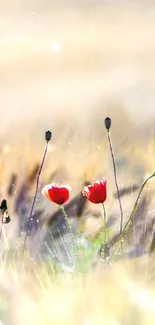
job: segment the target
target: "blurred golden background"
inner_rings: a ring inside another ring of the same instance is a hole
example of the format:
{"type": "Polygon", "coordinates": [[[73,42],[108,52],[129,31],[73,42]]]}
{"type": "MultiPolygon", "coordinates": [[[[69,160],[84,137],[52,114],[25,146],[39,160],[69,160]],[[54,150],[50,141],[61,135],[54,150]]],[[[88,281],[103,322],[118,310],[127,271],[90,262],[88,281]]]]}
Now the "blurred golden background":
{"type": "Polygon", "coordinates": [[[146,175],[152,172],[154,167],[154,130],[155,112],[154,108],[155,96],[155,1],[85,1],[25,1],[20,0],[0,2],[0,110],[1,114],[0,141],[0,176],[1,184],[0,193],[1,197],[7,196],[7,187],[12,173],[17,173],[19,177],[14,193],[15,198],[21,183],[25,180],[36,164],[40,162],[42,155],[44,143],[44,132],[49,128],[53,133],[53,138],[51,142],[43,175],[44,182],[48,182],[51,174],[58,170],[54,180],[70,183],[73,188],[73,195],[78,192],[82,185],[84,179],[91,181],[103,176],[107,178],[109,194],[115,191],[111,162],[104,124],[104,119],[108,114],[112,119],[112,128],[111,133],[119,176],[120,187],[131,185],[135,183],[141,184],[146,175]]]}
{"type": "MultiPolygon", "coordinates": [[[[89,127],[90,118],[99,111],[99,106],[103,110],[112,102],[119,102],[134,120],[135,125],[141,123],[146,119],[154,118],[154,103],[155,95],[154,91],[155,81],[155,1],[91,1],[87,0],[79,1],[32,1],[10,1],[0,2],[0,82],[1,132],[9,129],[15,133],[21,120],[28,121],[32,126],[34,118],[38,123],[38,128],[45,127],[53,128],[56,117],[63,114],[69,119],[76,118],[78,129],[89,127]],[[13,127],[14,123],[18,126],[13,127]]],[[[116,115],[122,124],[121,116],[118,111],[116,115]]]]}
{"type": "MultiPolygon", "coordinates": [[[[111,137],[117,165],[119,188],[128,188],[127,195],[122,196],[124,222],[128,219],[140,187],[145,178],[154,171],[155,149],[155,1],[103,0],[0,0],[0,161],[0,199],[7,198],[11,222],[5,226],[2,235],[0,267],[0,318],[4,323],[24,325],[28,323],[39,324],[78,324],[86,325],[102,324],[106,319],[106,325],[133,324],[154,324],[155,319],[154,268],[155,224],[154,211],[154,178],[147,186],[135,215],[135,220],[128,239],[126,262],[115,263],[115,268],[103,274],[78,278],[74,285],[70,276],[65,274],[64,281],[60,282],[60,293],[56,293],[53,282],[57,291],[57,279],[52,265],[55,257],[67,268],[69,264],[67,252],[71,249],[64,234],[63,238],[54,233],[63,220],[55,217],[54,226],[51,221],[57,206],[45,200],[41,193],[42,187],[49,182],[69,183],[73,189],[70,201],[81,191],[84,181],[91,182],[104,176],[107,180],[107,199],[105,204],[109,226],[111,240],[119,230],[120,222],[119,204],[116,199],[112,165],[104,124],[105,117],[109,115],[112,119],[111,137]],[[48,128],[53,134],[40,183],[39,191],[31,226],[30,252],[26,253],[22,272],[18,268],[22,238],[34,193],[36,176],[45,145],[44,134],[48,128]],[[45,252],[49,227],[54,238],[50,247],[52,251],[45,252]],[[40,262],[40,266],[32,257],[36,255],[40,262]],[[44,266],[43,253],[48,259],[44,266]],[[56,256],[60,250],[63,259],[56,256]],[[151,249],[147,246],[152,242],[151,249]],[[131,190],[135,184],[136,190],[131,190]]],[[[70,221],[82,228],[82,239],[95,240],[102,228],[102,207],[88,203],[79,223],[74,206],[69,213],[70,221]]],[[[83,254],[92,249],[90,244],[83,241],[83,254]]],[[[92,253],[94,263],[98,249],[97,244],[92,253]]]]}

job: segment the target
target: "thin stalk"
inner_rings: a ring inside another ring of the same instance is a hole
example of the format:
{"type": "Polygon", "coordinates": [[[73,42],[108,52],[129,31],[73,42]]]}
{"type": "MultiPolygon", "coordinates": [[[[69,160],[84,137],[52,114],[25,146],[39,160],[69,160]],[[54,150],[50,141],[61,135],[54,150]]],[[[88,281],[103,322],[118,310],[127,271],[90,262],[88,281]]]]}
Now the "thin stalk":
{"type": "Polygon", "coordinates": [[[1,226],[0,235],[0,242],[1,242],[3,230],[3,215],[2,218],[1,226]]]}
{"type": "Polygon", "coordinates": [[[67,214],[63,205],[60,205],[60,208],[65,220],[67,229],[68,229],[69,234],[71,241],[72,247],[72,251],[74,263],[74,267],[76,271],[77,267],[76,254],[75,240],[72,232],[71,226],[67,215],[67,214]]]}
{"type": "Polygon", "coordinates": [[[101,251],[101,259],[103,259],[104,261],[105,257],[105,253],[107,241],[107,235],[106,222],[106,218],[107,220],[106,215],[106,211],[104,203],[102,203],[104,216],[103,219],[103,228],[104,226],[103,231],[103,247],[101,251]]]}
{"type": "Polygon", "coordinates": [[[118,184],[117,177],[116,165],[114,155],[112,144],[111,138],[110,136],[110,132],[111,131],[107,130],[108,140],[111,154],[112,160],[113,165],[114,177],[117,193],[117,195],[119,203],[120,211],[121,215],[120,228],[120,235],[122,234],[123,226],[123,210],[121,201],[119,188],[118,184]]]}
{"type": "Polygon", "coordinates": [[[116,252],[121,240],[121,246],[123,246],[129,230],[132,224],[135,214],[136,211],[139,203],[140,198],[145,187],[149,180],[155,177],[155,171],[153,174],[146,179],[140,188],[138,195],[133,208],[129,218],[125,225],[121,235],[120,235],[117,243],[115,248],[112,253],[111,256],[110,260],[112,259],[116,252]]]}
{"type": "Polygon", "coordinates": [[[36,182],[36,187],[34,196],[31,207],[29,216],[27,224],[27,228],[24,241],[22,252],[22,258],[20,259],[23,259],[24,251],[25,251],[26,243],[29,231],[30,226],[30,222],[31,222],[33,216],[33,212],[37,196],[39,187],[39,181],[41,174],[44,164],[48,148],[48,142],[47,142],[45,147],[42,161],[40,166],[39,169],[36,182]]]}

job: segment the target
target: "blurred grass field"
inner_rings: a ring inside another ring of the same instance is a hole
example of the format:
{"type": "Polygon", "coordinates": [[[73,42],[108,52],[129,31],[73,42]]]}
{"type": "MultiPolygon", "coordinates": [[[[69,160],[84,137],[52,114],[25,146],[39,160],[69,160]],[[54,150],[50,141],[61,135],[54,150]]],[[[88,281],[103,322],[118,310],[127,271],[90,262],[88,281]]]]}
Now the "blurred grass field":
{"type": "Polygon", "coordinates": [[[1,32],[0,41],[0,105],[1,109],[0,146],[0,199],[6,198],[11,221],[8,225],[4,225],[0,246],[0,321],[5,325],[46,325],[50,324],[59,325],[71,324],[94,325],[105,323],[111,325],[153,325],[155,321],[154,254],[154,202],[155,179],[151,180],[146,187],[137,210],[134,223],[124,249],[124,260],[119,259],[106,270],[98,265],[97,254],[102,242],[100,232],[102,225],[102,207],[88,203],[79,219],[76,214],[76,203],[68,212],[75,234],[78,234],[78,249],[80,269],[78,277],[74,277],[72,268],[71,247],[68,235],[60,228],[62,219],[57,218],[52,223],[52,218],[58,207],[41,196],[41,190],[44,185],[51,182],[58,182],[71,185],[72,191],[70,202],[81,191],[85,181],[90,183],[103,177],[107,179],[108,196],[105,204],[109,223],[108,234],[112,250],[114,237],[118,234],[120,223],[120,215],[113,174],[111,158],[104,125],[104,118],[109,115],[112,119],[111,135],[116,162],[120,189],[129,188],[126,195],[122,195],[124,222],[128,219],[140,187],[147,176],[154,172],[155,150],[154,71],[155,64],[154,55],[155,47],[154,36],[155,22],[154,18],[155,10],[154,3],[150,1],[136,2],[111,3],[96,1],[72,3],[66,2],[66,8],[61,2],[19,1],[0,3],[1,12],[0,19],[1,32]],[[38,196],[33,217],[38,220],[39,227],[32,229],[32,237],[28,238],[28,246],[21,266],[21,252],[24,236],[23,223],[28,217],[35,188],[36,173],[42,157],[45,143],[44,134],[49,128],[53,134],[41,178],[38,196]],[[46,237],[50,229],[51,235],[46,237]]]}
{"type": "MultiPolygon", "coordinates": [[[[1,198],[7,198],[9,210],[11,217],[11,223],[5,226],[1,244],[2,251],[0,279],[1,304],[0,311],[1,319],[4,324],[57,324],[100,324],[106,320],[106,324],[154,324],[155,317],[154,308],[155,301],[154,294],[154,257],[146,254],[136,258],[125,257],[125,261],[119,261],[106,271],[93,271],[92,264],[96,258],[97,251],[100,246],[99,232],[102,225],[102,218],[96,218],[91,214],[95,211],[102,214],[101,207],[88,203],[89,214],[84,213],[80,220],[86,243],[79,248],[79,253],[81,273],[78,278],[72,277],[72,268],[65,263],[66,250],[71,251],[65,238],[56,252],[64,257],[57,266],[50,256],[44,259],[40,256],[38,261],[33,260],[33,253],[39,255],[37,240],[43,240],[42,235],[46,228],[40,230],[41,234],[31,242],[31,253],[25,254],[22,271],[19,268],[23,238],[15,237],[20,214],[14,211],[15,203],[22,184],[27,182],[36,164],[40,162],[44,147],[44,127],[38,129],[37,123],[30,126],[24,122],[19,138],[19,129],[14,131],[14,137],[11,137],[11,128],[8,137],[2,136],[1,145],[2,158],[1,163],[1,198]],[[8,196],[8,187],[12,173],[16,173],[18,177],[11,196],[8,196]],[[63,270],[58,274],[62,260],[63,270]]],[[[112,118],[112,125],[111,134],[116,160],[120,188],[136,185],[140,187],[143,181],[154,170],[154,138],[150,131],[149,124],[139,129],[130,120],[124,109],[117,104],[117,113],[111,109],[98,115],[94,113],[91,129],[85,130],[77,129],[74,119],[68,122],[66,115],[62,120],[58,118],[52,130],[53,136],[42,175],[37,203],[35,209],[44,208],[41,218],[44,225],[48,220],[48,216],[56,210],[56,206],[45,201],[41,194],[41,189],[43,185],[49,182],[51,175],[55,175],[53,181],[72,184],[72,198],[80,191],[85,180],[90,181],[106,177],[108,184],[108,197],[106,202],[107,216],[114,215],[115,222],[109,230],[111,238],[119,230],[120,216],[118,203],[114,195],[116,191],[113,177],[112,164],[104,126],[104,117],[109,113],[112,118]]],[[[148,200],[144,208],[145,218],[139,221],[143,224],[139,231],[136,224],[126,247],[127,251],[135,245],[144,245],[145,240],[140,238],[146,225],[150,220],[154,220],[154,180],[152,180],[147,187],[144,194],[148,200]]],[[[131,191],[122,199],[125,221],[128,217],[138,192],[131,191]]],[[[35,187],[35,181],[33,181],[28,189],[28,213],[35,187]]],[[[146,245],[151,242],[153,231],[152,227],[146,245]]],[[[51,244],[50,250],[56,249],[51,244]]],[[[59,245],[61,239],[55,242],[59,245]]]]}

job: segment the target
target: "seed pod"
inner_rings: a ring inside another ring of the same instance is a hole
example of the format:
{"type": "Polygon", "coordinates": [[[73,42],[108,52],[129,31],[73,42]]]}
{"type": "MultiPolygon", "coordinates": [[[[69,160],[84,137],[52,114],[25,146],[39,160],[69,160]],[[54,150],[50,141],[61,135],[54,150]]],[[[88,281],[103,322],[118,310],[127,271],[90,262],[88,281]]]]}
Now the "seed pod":
{"type": "Polygon", "coordinates": [[[45,134],[45,140],[48,142],[51,140],[52,134],[50,131],[46,131],[45,134]]]}
{"type": "Polygon", "coordinates": [[[111,129],[111,124],[112,122],[110,118],[108,116],[105,120],[105,126],[108,131],[109,131],[110,127],[111,129]]]}

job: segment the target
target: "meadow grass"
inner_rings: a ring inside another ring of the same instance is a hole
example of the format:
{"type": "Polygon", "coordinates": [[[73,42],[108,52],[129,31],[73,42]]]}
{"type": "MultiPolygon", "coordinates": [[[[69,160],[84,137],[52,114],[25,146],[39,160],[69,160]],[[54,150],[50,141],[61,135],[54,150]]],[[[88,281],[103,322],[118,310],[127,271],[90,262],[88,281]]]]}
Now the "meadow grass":
{"type": "MultiPolygon", "coordinates": [[[[48,222],[56,210],[56,206],[45,201],[41,194],[42,187],[50,181],[58,181],[62,183],[70,183],[73,188],[72,198],[78,194],[84,181],[91,181],[106,176],[108,183],[108,196],[105,203],[107,214],[107,238],[112,250],[115,245],[114,237],[120,232],[120,213],[118,203],[115,194],[115,187],[111,165],[111,161],[105,135],[99,140],[94,134],[88,144],[87,139],[79,144],[75,137],[70,147],[69,139],[66,132],[65,153],[60,139],[50,144],[47,158],[40,183],[34,216],[41,208],[41,214],[39,218],[40,226],[28,239],[22,263],[21,259],[24,236],[20,231],[19,222],[20,213],[15,210],[15,203],[23,183],[27,184],[27,191],[22,203],[27,204],[26,217],[30,207],[31,200],[35,189],[35,177],[30,177],[34,169],[34,165],[39,163],[42,152],[42,146],[36,142],[35,152],[29,143],[26,147],[21,144],[12,147],[8,142],[7,147],[3,148],[3,159],[1,163],[0,179],[2,184],[1,195],[7,197],[9,212],[11,216],[11,223],[4,226],[1,240],[0,277],[0,313],[2,324],[38,324],[83,324],[90,325],[106,323],[107,324],[154,324],[155,318],[154,308],[155,304],[154,275],[154,249],[150,255],[150,246],[153,234],[153,227],[149,230],[148,224],[153,218],[154,194],[154,184],[153,180],[146,186],[141,201],[146,197],[145,215],[145,219],[141,221],[141,212],[135,213],[135,222],[129,234],[124,250],[124,259],[118,254],[114,264],[112,260],[107,268],[100,262],[97,255],[103,240],[101,229],[102,229],[103,212],[102,207],[88,203],[84,212],[78,219],[72,210],[69,216],[70,220],[77,225],[78,247],[78,275],[74,274],[71,263],[66,262],[66,256],[71,254],[71,244],[68,236],[60,238],[53,237],[52,241],[46,243],[44,236],[48,229],[48,222]],[[129,252],[137,246],[143,246],[145,241],[146,253],[131,258],[129,252]],[[13,189],[12,195],[8,196],[8,185],[13,172],[17,174],[17,181],[13,189]],[[46,246],[46,253],[42,255],[42,249],[46,246]],[[12,166],[9,165],[12,156],[12,166]],[[19,153],[22,145],[22,154],[19,153]]],[[[123,144],[116,154],[116,159],[120,188],[131,186],[131,190],[121,197],[124,210],[124,224],[128,219],[142,183],[153,170],[154,152],[154,139],[149,140],[144,149],[138,137],[131,147],[123,144]],[[133,183],[137,185],[137,189],[133,193],[132,188],[133,183]],[[143,169],[145,173],[141,173],[139,166],[143,169]],[[139,167],[139,174],[135,169],[139,167]]],[[[54,226],[51,222],[50,231],[52,232],[54,226]]]]}

